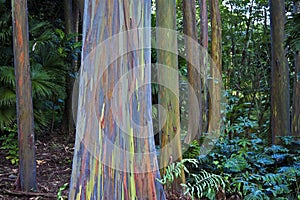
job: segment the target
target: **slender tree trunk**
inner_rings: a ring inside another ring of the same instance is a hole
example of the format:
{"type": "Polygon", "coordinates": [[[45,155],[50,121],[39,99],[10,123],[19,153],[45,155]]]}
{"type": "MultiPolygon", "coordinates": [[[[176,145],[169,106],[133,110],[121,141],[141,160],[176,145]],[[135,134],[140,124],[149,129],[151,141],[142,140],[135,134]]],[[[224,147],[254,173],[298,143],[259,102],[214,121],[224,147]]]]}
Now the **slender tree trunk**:
{"type": "Polygon", "coordinates": [[[85,12],[83,22],[83,38],[82,65],[79,84],[79,97],[77,121],[77,132],[70,189],[69,199],[152,199],[165,199],[163,188],[156,180],[159,176],[159,170],[156,155],[152,125],[151,112],[151,58],[150,54],[151,40],[151,0],[142,1],[138,0],[114,1],[101,0],[97,1],[85,0],[85,12]]]}
{"type": "Polygon", "coordinates": [[[250,37],[251,35],[250,30],[251,32],[252,17],[253,19],[252,13],[254,4],[254,0],[252,0],[251,3],[250,7],[249,8],[249,16],[247,21],[246,22],[246,34],[244,43],[244,47],[242,53],[242,58],[241,65],[244,66],[246,65],[248,50],[249,44],[251,37],[250,37]]]}
{"type": "MultiPolygon", "coordinates": [[[[75,42],[78,42],[79,35],[80,19],[80,1],[78,0],[74,0],[72,13],[73,15],[73,28],[75,35],[76,33],[75,42]]],[[[74,62],[74,72],[78,72],[79,68],[79,64],[81,64],[77,61],[80,59],[75,59],[74,62]]],[[[76,57],[80,57],[79,53],[76,53],[76,57]]]]}
{"type": "Polygon", "coordinates": [[[210,0],[211,20],[212,33],[211,40],[211,53],[212,61],[210,71],[210,78],[209,91],[210,95],[209,104],[209,125],[208,129],[209,133],[214,133],[218,134],[220,130],[221,114],[221,97],[222,75],[221,77],[222,71],[222,42],[221,27],[221,23],[219,5],[218,1],[214,0],[210,0]]]}
{"type": "MultiPolygon", "coordinates": [[[[292,132],[293,136],[298,137],[300,137],[300,93],[300,53],[299,51],[295,53],[295,72],[294,81],[293,96],[292,115],[292,132]]],[[[300,1],[295,1],[294,4],[294,13],[299,13],[300,11],[300,7],[299,9],[300,3],[300,1]]],[[[297,139],[300,140],[300,138],[297,139]]]]}
{"type": "MultiPolygon", "coordinates": [[[[298,52],[296,53],[295,66],[295,70],[294,85],[293,98],[293,102],[292,123],[292,132],[293,136],[298,137],[300,137],[300,97],[300,52],[298,52]]],[[[298,139],[299,141],[299,138],[298,139]]]]}
{"type": "Polygon", "coordinates": [[[280,140],[277,136],[286,136],[290,134],[290,105],[289,82],[289,73],[288,69],[287,60],[285,56],[284,42],[285,34],[284,30],[285,18],[285,4],[284,0],[270,0],[271,28],[271,38],[272,58],[271,77],[272,75],[271,83],[271,119],[272,141],[273,144],[277,144],[280,140]]]}
{"type": "MultiPolygon", "coordinates": [[[[63,130],[67,132],[68,136],[68,141],[72,141],[74,133],[74,123],[72,109],[72,92],[74,81],[73,77],[69,74],[74,73],[75,66],[76,64],[74,59],[73,58],[70,64],[69,62],[67,68],[68,66],[66,77],[66,95],[64,111],[63,126],[63,130]]],[[[64,7],[65,27],[65,31],[66,35],[72,34],[74,32],[73,7],[73,0],[64,0],[64,7]]]]}
{"type": "Polygon", "coordinates": [[[34,128],[33,109],[32,96],[30,72],[29,53],[28,17],[27,12],[27,0],[12,0],[12,8],[13,30],[14,59],[16,83],[17,109],[18,138],[19,142],[19,177],[18,186],[23,191],[29,191],[36,190],[36,170],[35,151],[34,128]]]}
{"type": "Polygon", "coordinates": [[[200,15],[201,26],[200,31],[201,29],[200,36],[201,51],[200,62],[201,69],[202,85],[203,94],[202,97],[202,113],[203,119],[202,128],[202,132],[207,132],[208,130],[208,100],[207,79],[207,70],[209,66],[208,55],[208,24],[207,5],[207,1],[205,0],[199,0],[200,10],[201,14],[200,15]]]}
{"type": "Polygon", "coordinates": [[[196,20],[196,15],[195,0],[184,0],[183,3],[183,17],[184,33],[188,38],[185,39],[186,50],[186,54],[188,73],[188,82],[190,86],[189,89],[189,106],[188,129],[188,134],[185,139],[185,143],[190,143],[194,139],[199,139],[202,131],[202,124],[203,120],[202,111],[202,89],[200,69],[200,60],[199,58],[200,54],[200,50],[198,46],[193,45],[194,43],[198,43],[198,38],[196,20]],[[192,98],[193,93],[197,98],[192,98]]]}
{"type": "MultiPolygon", "coordinates": [[[[158,73],[158,77],[160,85],[158,96],[158,104],[164,108],[165,115],[159,111],[159,126],[161,129],[161,142],[160,165],[162,168],[161,172],[164,176],[166,167],[171,162],[182,159],[180,133],[179,104],[179,93],[178,68],[178,59],[176,54],[166,51],[171,49],[173,52],[177,52],[177,35],[173,33],[176,31],[176,0],[156,0],[156,10],[157,14],[156,19],[156,24],[159,29],[156,34],[157,38],[157,53],[158,73]]],[[[184,172],[183,176],[174,181],[173,186],[173,190],[182,191],[180,183],[184,182],[184,172]]]]}

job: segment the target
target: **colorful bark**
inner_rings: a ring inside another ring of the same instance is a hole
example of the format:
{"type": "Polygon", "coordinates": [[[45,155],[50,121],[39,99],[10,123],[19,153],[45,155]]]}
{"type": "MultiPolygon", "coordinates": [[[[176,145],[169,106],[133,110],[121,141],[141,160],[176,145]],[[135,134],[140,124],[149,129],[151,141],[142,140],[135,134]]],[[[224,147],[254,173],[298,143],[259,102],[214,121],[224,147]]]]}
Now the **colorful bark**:
{"type": "Polygon", "coordinates": [[[156,180],[159,176],[152,126],[151,112],[150,59],[150,50],[151,42],[150,23],[151,1],[130,0],[126,1],[86,0],[84,7],[82,63],[79,84],[79,98],[77,120],[77,131],[69,198],[70,199],[165,199],[163,188],[156,180]]]}
{"type": "Polygon", "coordinates": [[[195,0],[184,0],[183,3],[183,16],[184,34],[188,37],[195,41],[193,43],[190,39],[185,39],[186,53],[187,66],[188,72],[188,83],[190,84],[189,91],[189,97],[188,101],[189,106],[188,129],[188,134],[185,139],[185,143],[190,143],[192,140],[200,138],[202,131],[203,116],[202,115],[202,89],[200,65],[201,54],[198,46],[193,45],[198,39],[196,20],[196,13],[195,0]],[[197,98],[192,98],[193,93],[197,98]]]}
{"type": "Polygon", "coordinates": [[[32,95],[30,74],[29,53],[28,21],[27,8],[27,1],[21,0],[12,0],[13,34],[14,58],[16,85],[17,107],[18,141],[19,139],[19,178],[18,185],[22,191],[29,191],[36,190],[36,171],[35,152],[34,127],[33,112],[32,95]]]}
{"type": "MultiPolygon", "coordinates": [[[[181,146],[180,133],[179,108],[179,94],[178,69],[178,55],[170,52],[177,52],[177,35],[175,34],[176,28],[176,0],[156,0],[156,10],[157,14],[156,23],[158,29],[156,33],[157,41],[157,49],[158,77],[160,85],[158,96],[158,104],[164,108],[165,114],[159,113],[159,126],[161,129],[161,141],[160,164],[162,176],[165,174],[166,167],[172,162],[177,161],[182,159],[181,146]],[[164,122],[163,117],[165,115],[166,119],[164,122]]],[[[173,185],[173,189],[177,190],[181,190],[180,183],[184,182],[184,176],[174,181],[173,185]]]]}
{"type": "Polygon", "coordinates": [[[289,82],[289,72],[287,62],[285,55],[284,42],[285,33],[284,29],[285,21],[285,4],[284,0],[270,0],[270,12],[271,16],[270,20],[271,24],[271,42],[272,56],[271,77],[272,75],[271,84],[271,121],[272,139],[272,143],[275,144],[281,140],[277,136],[286,136],[290,134],[290,105],[289,82]]]}
{"type": "Polygon", "coordinates": [[[220,130],[221,114],[221,97],[222,75],[221,77],[222,71],[222,44],[221,25],[221,21],[219,5],[218,1],[210,0],[211,24],[211,58],[212,60],[210,68],[209,99],[209,122],[208,129],[209,133],[218,134],[220,130]]]}

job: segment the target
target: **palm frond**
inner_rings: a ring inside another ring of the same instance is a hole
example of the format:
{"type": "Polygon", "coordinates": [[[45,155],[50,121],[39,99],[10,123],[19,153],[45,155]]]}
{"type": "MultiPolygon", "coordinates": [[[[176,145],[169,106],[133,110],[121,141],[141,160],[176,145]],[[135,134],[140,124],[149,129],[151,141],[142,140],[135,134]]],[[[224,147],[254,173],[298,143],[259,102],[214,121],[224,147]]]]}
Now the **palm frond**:
{"type": "Polygon", "coordinates": [[[6,43],[11,40],[12,36],[12,27],[11,12],[3,12],[2,14],[1,12],[0,23],[0,40],[2,44],[5,43],[6,43]]]}
{"type": "Polygon", "coordinates": [[[0,81],[2,82],[7,86],[12,88],[15,87],[15,79],[14,68],[9,66],[1,66],[0,69],[0,81]]]}
{"type": "Polygon", "coordinates": [[[31,74],[32,86],[33,96],[37,98],[48,97],[52,95],[53,95],[53,91],[55,90],[56,85],[52,82],[52,78],[46,71],[42,69],[42,67],[38,65],[34,65],[31,70],[31,74]]]}
{"type": "Polygon", "coordinates": [[[4,130],[5,127],[12,125],[13,121],[14,123],[16,119],[16,111],[15,107],[11,106],[12,107],[1,107],[0,112],[0,130],[4,130]]]}
{"type": "Polygon", "coordinates": [[[16,96],[15,92],[10,89],[6,88],[7,87],[4,87],[0,88],[0,104],[1,108],[3,106],[11,106],[16,104],[16,96]]]}

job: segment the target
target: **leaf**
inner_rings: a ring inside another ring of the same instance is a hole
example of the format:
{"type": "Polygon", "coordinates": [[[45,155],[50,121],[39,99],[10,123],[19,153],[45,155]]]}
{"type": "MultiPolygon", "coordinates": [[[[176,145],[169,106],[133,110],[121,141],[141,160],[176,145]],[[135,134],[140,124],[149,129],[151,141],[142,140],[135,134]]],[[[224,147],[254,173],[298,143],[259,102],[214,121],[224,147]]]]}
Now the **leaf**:
{"type": "Polygon", "coordinates": [[[244,170],[244,168],[245,170],[248,164],[244,157],[233,155],[235,156],[233,156],[227,160],[224,166],[226,168],[230,171],[233,172],[240,172],[244,170]]]}

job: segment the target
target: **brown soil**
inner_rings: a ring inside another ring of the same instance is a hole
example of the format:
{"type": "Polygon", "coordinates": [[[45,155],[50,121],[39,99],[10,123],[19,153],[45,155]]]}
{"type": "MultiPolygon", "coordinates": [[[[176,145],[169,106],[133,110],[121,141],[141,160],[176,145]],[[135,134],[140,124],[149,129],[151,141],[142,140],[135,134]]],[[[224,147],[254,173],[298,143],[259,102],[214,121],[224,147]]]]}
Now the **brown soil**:
{"type": "MultiPolygon", "coordinates": [[[[66,144],[66,138],[60,134],[51,134],[50,136],[38,138],[36,141],[36,150],[37,172],[37,189],[36,193],[41,193],[39,194],[24,194],[17,191],[15,185],[17,177],[18,171],[18,166],[11,164],[11,162],[5,158],[8,151],[1,150],[0,153],[0,199],[6,200],[18,199],[27,200],[58,199],[56,197],[60,187],[62,187],[65,183],[69,184],[71,172],[72,165],[73,151],[73,144],[66,144]]],[[[62,195],[67,197],[68,185],[67,188],[62,191],[62,195]]]]}

